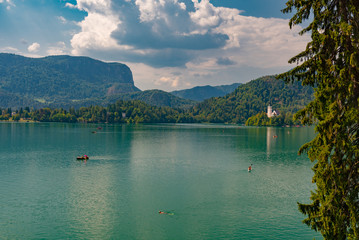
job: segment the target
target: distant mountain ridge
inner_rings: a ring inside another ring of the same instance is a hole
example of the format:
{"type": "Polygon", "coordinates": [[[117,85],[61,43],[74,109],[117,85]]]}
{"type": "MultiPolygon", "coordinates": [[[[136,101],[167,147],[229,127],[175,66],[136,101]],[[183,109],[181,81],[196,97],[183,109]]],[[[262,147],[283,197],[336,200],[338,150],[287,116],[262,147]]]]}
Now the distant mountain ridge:
{"type": "Polygon", "coordinates": [[[132,92],[128,93],[116,94],[100,98],[85,99],[83,100],[70,102],[59,102],[50,104],[49,106],[57,108],[61,107],[67,109],[71,107],[77,108],[90,106],[95,105],[108,106],[106,105],[114,103],[119,100],[128,101],[135,100],[139,100],[151,106],[164,107],[180,108],[187,109],[193,106],[199,102],[190,100],[177,97],[167,92],[160,90],[154,90],[149,90],[132,92]]]}
{"type": "Polygon", "coordinates": [[[87,57],[61,56],[51,56],[40,58],[31,58],[13,54],[4,53],[0,53],[0,108],[11,107],[15,108],[27,106],[38,108],[45,107],[65,108],[95,105],[106,105],[114,102],[118,100],[141,100],[148,104],[155,106],[167,106],[177,108],[188,108],[205,99],[218,96],[223,96],[233,91],[239,84],[216,86],[201,86],[190,89],[175,91],[171,93],[159,90],[150,90],[142,91],[135,87],[131,70],[128,66],[120,63],[107,63],[87,57]]]}
{"type": "MultiPolygon", "coordinates": [[[[124,64],[118,63],[107,63],[86,57],[60,56],[50,56],[42,58],[30,58],[12,54],[0,53],[0,96],[7,96],[10,106],[31,105],[40,106],[57,102],[67,102],[114,95],[115,94],[140,91],[134,84],[132,73],[129,67],[124,64]]],[[[1,108],[8,104],[1,102],[1,108]]]]}
{"type": "Polygon", "coordinates": [[[0,108],[10,108],[30,107],[41,108],[45,107],[69,109],[71,107],[77,108],[98,105],[106,106],[120,100],[139,100],[153,106],[179,108],[188,108],[186,119],[193,119],[199,122],[215,122],[244,123],[249,117],[266,110],[267,105],[271,104],[273,108],[282,112],[294,112],[304,107],[313,97],[313,89],[309,87],[303,87],[298,82],[287,84],[273,76],[267,76],[242,84],[238,83],[230,85],[214,86],[201,86],[190,89],[175,91],[171,93],[159,90],[150,90],[142,91],[135,87],[131,70],[126,65],[119,63],[106,63],[86,57],[52,56],[41,58],[29,58],[17,55],[0,53],[0,108]],[[203,99],[208,99],[199,103],[203,99]]]}
{"type": "Polygon", "coordinates": [[[208,99],[212,97],[221,97],[234,91],[241,83],[234,83],[230,85],[211,86],[209,85],[203,86],[199,86],[189,89],[180,90],[169,92],[172,94],[178,97],[179,97],[196,101],[202,101],[206,99],[208,99]]]}
{"type": "MultiPolygon", "coordinates": [[[[115,98],[121,100],[139,100],[144,102],[150,105],[155,106],[161,107],[166,106],[174,108],[188,108],[195,105],[197,102],[192,100],[181,98],[174,95],[170,93],[160,90],[155,89],[153,90],[146,90],[141,92],[137,92],[122,94],[116,96],[116,95],[109,97],[108,98],[108,99],[115,98]]],[[[110,101],[113,102],[115,101],[110,101]]]]}

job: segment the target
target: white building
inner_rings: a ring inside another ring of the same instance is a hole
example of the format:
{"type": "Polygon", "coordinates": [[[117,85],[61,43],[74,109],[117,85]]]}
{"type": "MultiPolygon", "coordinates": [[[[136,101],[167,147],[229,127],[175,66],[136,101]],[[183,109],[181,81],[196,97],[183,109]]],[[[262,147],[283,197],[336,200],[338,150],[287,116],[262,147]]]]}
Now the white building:
{"type": "Polygon", "coordinates": [[[270,118],[274,116],[277,116],[279,114],[274,110],[271,109],[273,108],[269,105],[268,104],[267,113],[268,118],[270,118]]]}

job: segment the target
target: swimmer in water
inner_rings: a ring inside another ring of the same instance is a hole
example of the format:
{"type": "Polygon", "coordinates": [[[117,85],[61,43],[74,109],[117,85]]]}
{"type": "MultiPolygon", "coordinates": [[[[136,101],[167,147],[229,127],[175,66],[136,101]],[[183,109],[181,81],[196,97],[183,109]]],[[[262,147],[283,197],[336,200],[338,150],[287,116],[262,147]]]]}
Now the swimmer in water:
{"type": "Polygon", "coordinates": [[[165,214],[169,215],[173,215],[175,214],[171,212],[167,212],[159,211],[159,214],[165,214]]]}

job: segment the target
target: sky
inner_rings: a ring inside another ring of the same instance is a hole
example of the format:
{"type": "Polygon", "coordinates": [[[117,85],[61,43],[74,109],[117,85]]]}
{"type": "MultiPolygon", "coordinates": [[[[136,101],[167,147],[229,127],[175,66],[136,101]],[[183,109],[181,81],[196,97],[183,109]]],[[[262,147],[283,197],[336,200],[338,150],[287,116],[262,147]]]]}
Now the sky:
{"type": "Polygon", "coordinates": [[[288,23],[289,15],[280,12],[285,6],[286,0],[76,0],[0,0],[0,52],[12,53],[30,57],[43,57],[51,55],[88,56],[102,61],[124,63],[131,68],[136,86],[142,90],[155,89],[170,91],[206,85],[223,85],[235,83],[244,83],[262,76],[281,73],[295,66],[287,64],[289,59],[303,50],[310,39],[307,35],[299,36],[300,26],[290,29],[288,23]]]}

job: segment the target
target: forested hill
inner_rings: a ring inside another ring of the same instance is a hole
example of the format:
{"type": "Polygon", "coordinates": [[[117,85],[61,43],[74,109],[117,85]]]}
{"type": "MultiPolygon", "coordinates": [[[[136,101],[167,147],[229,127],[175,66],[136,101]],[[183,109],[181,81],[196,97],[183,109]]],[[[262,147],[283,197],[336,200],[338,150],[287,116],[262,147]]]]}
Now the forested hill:
{"type": "Polygon", "coordinates": [[[52,56],[41,58],[29,58],[12,54],[0,53],[0,99],[6,96],[13,101],[10,106],[18,105],[19,106],[34,105],[43,103],[62,102],[76,101],[86,99],[108,96],[115,94],[139,91],[134,85],[132,74],[131,70],[124,64],[116,63],[106,63],[86,57],[58,56],[52,56]]]}
{"type": "Polygon", "coordinates": [[[235,83],[230,85],[212,86],[209,85],[205,86],[199,86],[189,89],[179,90],[171,92],[171,94],[175,95],[175,96],[196,101],[202,101],[206,99],[208,99],[212,97],[220,97],[232,92],[241,84],[239,83],[235,83]]]}
{"type": "Polygon", "coordinates": [[[68,109],[72,107],[76,109],[83,107],[94,106],[98,105],[103,106],[107,106],[108,104],[112,104],[120,100],[128,101],[137,100],[152,106],[163,107],[167,107],[187,109],[193,106],[198,103],[194,101],[177,97],[167,92],[160,90],[147,90],[145,91],[139,91],[128,93],[116,94],[102,98],[97,98],[87,99],[79,101],[67,102],[55,102],[48,105],[49,107],[54,108],[61,108],[68,109]]]}
{"type": "Polygon", "coordinates": [[[138,92],[129,93],[111,96],[112,97],[108,97],[110,103],[111,102],[116,102],[113,100],[139,100],[148,104],[152,106],[164,107],[165,106],[175,108],[181,108],[186,109],[191,107],[195,105],[197,102],[192,100],[181,98],[174,95],[170,93],[160,90],[155,89],[153,90],[149,90],[138,92]]]}
{"type": "Polygon", "coordinates": [[[313,99],[313,89],[307,86],[303,87],[300,83],[296,82],[292,84],[287,84],[282,80],[275,79],[275,76],[266,76],[249,82],[238,87],[234,92],[222,97],[217,97],[206,100],[195,106],[191,111],[192,116],[199,121],[212,122],[244,123],[248,118],[262,112],[266,112],[268,104],[272,105],[274,110],[278,110],[281,114],[289,112],[293,113],[301,109],[313,99]]]}

